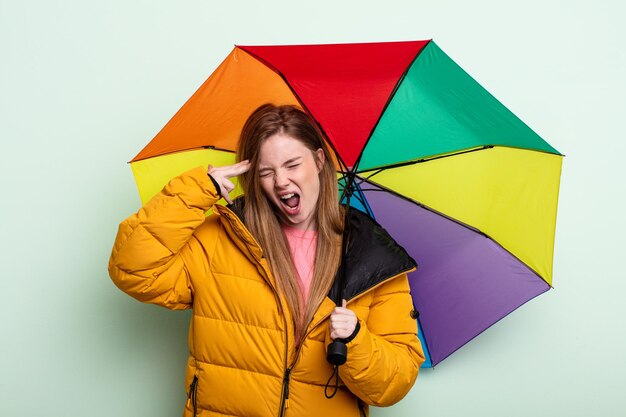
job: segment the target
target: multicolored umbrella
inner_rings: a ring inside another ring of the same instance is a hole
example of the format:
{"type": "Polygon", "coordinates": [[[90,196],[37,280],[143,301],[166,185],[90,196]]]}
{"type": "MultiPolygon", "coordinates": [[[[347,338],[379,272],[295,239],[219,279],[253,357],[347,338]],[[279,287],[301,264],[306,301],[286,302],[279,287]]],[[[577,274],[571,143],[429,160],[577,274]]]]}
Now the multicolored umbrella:
{"type": "Polygon", "coordinates": [[[404,246],[420,266],[410,277],[414,302],[419,314],[420,335],[427,354],[427,366],[433,366],[524,303],[551,288],[554,235],[562,155],[528,127],[467,74],[432,41],[423,41],[324,45],[265,46],[236,46],[227,58],[147,146],[131,162],[142,200],[146,201],[174,176],[198,165],[233,163],[238,136],[247,117],[264,102],[300,105],[316,120],[336,154],[339,176],[354,178],[357,187],[351,198],[351,205],[370,214],[404,246]]]}

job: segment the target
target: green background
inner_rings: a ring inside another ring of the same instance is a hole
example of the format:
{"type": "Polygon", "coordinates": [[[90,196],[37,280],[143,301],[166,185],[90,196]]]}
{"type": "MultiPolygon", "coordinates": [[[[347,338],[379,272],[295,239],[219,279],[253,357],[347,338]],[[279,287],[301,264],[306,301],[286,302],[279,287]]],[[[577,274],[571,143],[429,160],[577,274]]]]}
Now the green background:
{"type": "Polygon", "coordinates": [[[533,300],[468,344],[433,370],[424,370],[409,395],[392,409],[374,409],[372,416],[626,416],[624,334],[626,275],[623,271],[626,193],[624,168],[619,164],[626,148],[622,126],[626,97],[625,9],[621,1],[390,1],[273,1],[262,2],[170,1],[0,0],[0,191],[0,416],[100,416],[165,417],[181,415],[184,398],[183,379],[189,314],[141,304],[120,292],[109,280],[106,267],[118,223],[140,207],[128,161],[152,138],[236,44],[332,43],[434,38],[438,45],[480,83],[565,156],[557,225],[553,291],[533,300]]]}

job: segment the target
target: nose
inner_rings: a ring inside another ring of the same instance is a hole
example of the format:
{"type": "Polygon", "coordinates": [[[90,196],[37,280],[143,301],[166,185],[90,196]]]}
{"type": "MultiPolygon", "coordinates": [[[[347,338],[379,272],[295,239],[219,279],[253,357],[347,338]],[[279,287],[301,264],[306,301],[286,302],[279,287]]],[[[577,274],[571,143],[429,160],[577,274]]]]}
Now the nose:
{"type": "Polygon", "coordinates": [[[284,170],[278,170],[275,175],[275,187],[280,189],[282,188],[286,188],[290,183],[290,181],[287,174],[284,170]]]}

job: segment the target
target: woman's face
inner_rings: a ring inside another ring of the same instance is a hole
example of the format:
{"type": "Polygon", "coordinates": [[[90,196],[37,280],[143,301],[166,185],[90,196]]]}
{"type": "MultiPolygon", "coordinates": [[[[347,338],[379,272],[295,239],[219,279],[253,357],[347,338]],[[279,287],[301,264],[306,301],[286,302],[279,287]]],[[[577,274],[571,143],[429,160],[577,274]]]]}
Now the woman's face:
{"type": "Polygon", "coordinates": [[[263,142],[260,149],[258,172],[261,188],[269,200],[278,210],[281,220],[284,224],[304,230],[316,229],[315,217],[320,187],[319,173],[324,163],[324,154],[322,149],[313,152],[300,141],[288,135],[280,133],[270,137],[263,142]]]}

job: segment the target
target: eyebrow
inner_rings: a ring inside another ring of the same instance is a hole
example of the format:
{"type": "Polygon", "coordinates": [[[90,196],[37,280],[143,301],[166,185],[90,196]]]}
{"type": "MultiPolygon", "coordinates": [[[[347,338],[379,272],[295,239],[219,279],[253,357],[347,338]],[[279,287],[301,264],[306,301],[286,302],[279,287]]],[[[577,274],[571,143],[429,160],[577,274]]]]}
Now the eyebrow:
{"type": "MultiPolygon", "coordinates": [[[[303,156],[297,156],[295,157],[290,159],[286,161],[281,165],[284,166],[285,166],[295,162],[303,158],[301,157],[303,156]]],[[[272,169],[269,167],[259,167],[259,172],[270,170],[272,169]]]]}
{"type": "Polygon", "coordinates": [[[297,157],[292,158],[284,162],[283,167],[284,165],[288,165],[302,158],[301,156],[297,156],[297,157]]]}

